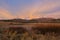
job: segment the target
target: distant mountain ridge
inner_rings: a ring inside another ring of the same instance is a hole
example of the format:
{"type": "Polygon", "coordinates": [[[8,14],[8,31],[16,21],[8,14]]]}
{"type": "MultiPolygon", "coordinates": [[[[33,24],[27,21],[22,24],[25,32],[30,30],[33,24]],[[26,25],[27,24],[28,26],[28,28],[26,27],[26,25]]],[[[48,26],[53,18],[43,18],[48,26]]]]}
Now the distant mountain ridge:
{"type": "Polygon", "coordinates": [[[34,21],[35,21],[39,23],[41,22],[42,23],[47,23],[45,22],[50,23],[56,23],[54,22],[60,23],[60,19],[56,19],[50,18],[40,18],[36,19],[29,20],[33,22],[34,21]]]}
{"type": "Polygon", "coordinates": [[[56,19],[50,18],[39,18],[35,19],[28,20],[24,19],[17,19],[5,20],[0,20],[0,21],[9,22],[15,22],[26,23],[60,23],[60,19],[56,19]]]}

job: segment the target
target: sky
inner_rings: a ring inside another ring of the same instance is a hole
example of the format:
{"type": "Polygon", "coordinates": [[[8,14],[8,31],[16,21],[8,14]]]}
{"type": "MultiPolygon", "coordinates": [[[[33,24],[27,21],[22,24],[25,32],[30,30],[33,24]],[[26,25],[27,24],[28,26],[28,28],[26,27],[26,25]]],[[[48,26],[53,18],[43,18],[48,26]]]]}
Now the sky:
{"type": "Polygon", "coordinates": [[[60,18],[60,0],[0,0],[0,19],[11,19],[18,18],[27,19],[40,18],[60,18]]]}

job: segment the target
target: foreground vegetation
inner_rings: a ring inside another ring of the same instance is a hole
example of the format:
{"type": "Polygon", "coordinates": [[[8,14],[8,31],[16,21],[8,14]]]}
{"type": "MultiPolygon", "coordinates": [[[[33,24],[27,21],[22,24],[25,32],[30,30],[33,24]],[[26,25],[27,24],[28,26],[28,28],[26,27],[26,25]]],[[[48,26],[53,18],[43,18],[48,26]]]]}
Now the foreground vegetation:
{"type": "Polygon", "coordinates": [[[13,26],[15,25],[9,24],[9,25],[2,25],[0,26],[0,40],[60,40],[60,24],[59,23],[54,24],[54,23],[50,23],[48,24],[48,23],[45,23],[43,24],[43,23],[40,23],[38,24],[38,23],[36,24],[35,22],[34,24],[24,24],[21,26],[20,24],[18,28],[18,25],[13,26]],[[15,27],[16,26],[16,27],[15,27]],[[32,27],[31,26],[32,26],[32,27]],[[25,28],[26,27],[26,28],[25,28]],[[31,28],[30,28],[31,27],[31,28]]]}
{"type": "Polygon", "coordinates": [[[4,20],[0,20],[0,40],[60,40],[60,19],[48,18],[39,18],[37,19],[33,19],[29,20],[23,19],[12,19],[4,20]]]}

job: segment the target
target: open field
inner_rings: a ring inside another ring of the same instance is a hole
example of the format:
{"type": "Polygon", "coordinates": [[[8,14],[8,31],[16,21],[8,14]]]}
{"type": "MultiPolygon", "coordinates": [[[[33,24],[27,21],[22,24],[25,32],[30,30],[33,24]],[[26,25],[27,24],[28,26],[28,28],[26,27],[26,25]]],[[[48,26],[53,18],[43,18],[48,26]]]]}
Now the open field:
{"type": "Polygon", "coordinates": [[[2,24],[0,24],[0,28],[1,26],[4,27],[28,27],[26,28],[31,27],[35,27],[46,28],[55,27],[60,28],[60,23],[14,23],[12,24],[8,23],[10,24],[4,23],[2,24]]]}
{"type": "Polygon", "coordinates": [[[17,23],[17,24],[14,23],[13,24],[7,24],[7,23],[3,24],[2,25],[0,24],[0,40],[60,40],[60,23],[17,23]],[[6,24],[6,25],[5,24],[6,24]]]}

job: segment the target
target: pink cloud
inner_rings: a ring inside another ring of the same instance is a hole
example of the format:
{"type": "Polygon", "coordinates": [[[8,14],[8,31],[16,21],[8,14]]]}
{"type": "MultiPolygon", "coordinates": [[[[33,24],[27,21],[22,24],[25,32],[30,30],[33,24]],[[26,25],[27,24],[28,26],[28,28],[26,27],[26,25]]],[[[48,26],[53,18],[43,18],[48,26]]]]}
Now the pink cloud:
{"type": "MultiPolygon", "coordinates": [[[[30,19],[37,18],[46,17],[59,18],[60,16],[60,12],[56,11],[58,12],[48,13],[49,14],[45,13],[41,13],[44,12],[46,12],[47,10],[47,12],[52,10],[53,9],[57,7],[60,7],[60,2],[57,1],[53,2],[46,2],[42,3],[44,2],[39,3],[41,2],[35,3],[34,3],[31,5],[26,5],[22,8],[24,9],[22,9],[17,12],[16,13],[15,17],[14,14],[13,16],[11,12],[7,10],[9,7],[7,4],[3,4],[3,7],[1,7],[0,12],[0,20],[1,18],[8,19],[19,18],[26,19],[30,19]]],[[[47,1],[49,0],[45,0],[47,1]]]]}
{"type": "Polygon", "coordinates": [[[46,3],[41,3],[43,4],[37,3],[35,3],[32,5],[24,7],[26,8],[21,11],[23,12],[18,12],[17,16],[20,18],[27,18],[30,19],[34,18],[38,18],[41,17],[39,18],[44,17],[51,17],[58,18],[60,16],[57,16],[60,15],[59,12],[54,13],[56,12],[50,13],[46,14],[48,13],[40,13],[46,11],[48,11],[46,12],[50,11],[55,8],[59,6],[60,6],[59,3],[60,2],[48,2],[46,3]],[[57,15],[55,14],[59,14],[57,15]],[[20,15],[20,13],[21,13],[21,14],[20,15]],[[22,16],[23,16],[24,17],[22,17],[22,16]]]}
{"type": "Polygon", "coordinates": [[[7,19],[12,19],[16,17],[14,16],[7,10],[1,8],[0,11],[0,18],[4,19],[2,18],[7,19]]]}

